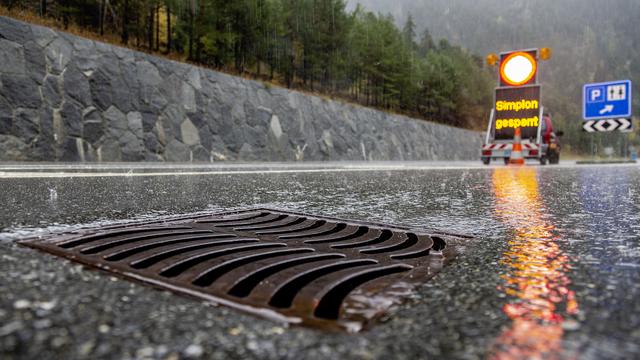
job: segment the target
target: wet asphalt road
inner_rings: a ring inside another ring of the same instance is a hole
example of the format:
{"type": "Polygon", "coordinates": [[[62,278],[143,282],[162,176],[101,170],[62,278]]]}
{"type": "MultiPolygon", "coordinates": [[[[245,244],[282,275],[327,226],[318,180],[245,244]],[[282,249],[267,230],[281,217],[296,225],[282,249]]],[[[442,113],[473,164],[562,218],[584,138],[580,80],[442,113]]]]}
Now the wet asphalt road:
{"type": "Polygon", "coordinates": [[[0,166],[0,285],[0,358],[52,359],[57,358],[220,358],[287,358],[291,359],[388,358],[636,358],[640,357],[640,166],[576,166],[508,168],[459,163],[445,168],[438,164],[364,164],[248,165],[206,167],[117,165],[76,167],[68,166],[31,167],[0,166]],[[459,257],[380,324],[365,332],[351,335],[291,327],[125,281],[16,245],[15,240],[51,229],[66,229],[84,225],[213,210],[262,206],[338,217],[444,229],[478,236],[467,244],[459,257]]]}

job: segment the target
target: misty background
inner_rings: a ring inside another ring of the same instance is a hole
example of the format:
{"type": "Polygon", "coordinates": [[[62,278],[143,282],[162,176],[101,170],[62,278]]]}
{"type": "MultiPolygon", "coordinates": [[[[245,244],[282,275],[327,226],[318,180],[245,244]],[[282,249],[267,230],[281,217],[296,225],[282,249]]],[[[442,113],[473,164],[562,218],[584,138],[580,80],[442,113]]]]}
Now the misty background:
{"type": "MultiPolygon", "coordinates": [[[[497,68],[484,65],[484,58],[490,53],[519,49],[549,47],[553,49],[553,58],[540,66],[543,104],[552,115],[555,129],[564,131],[565,150],[580,156],[590,151],[592,140],[599,151],[610,145],[621,155],[627,140],[640,148],[640,124],[632,134],[609,133],[589,134],[582,132],[582,88],[585,83],[627,79],[634,80],[636,93],[640,88],[640,29],[637,25],[640,14],[640,0],[335,0],[0,0],[0,14],[73,32],[77,34],[229,73],[263,81],[269,86],[281,86],[453,126],[479,130],[486,129],[497,79],[497,68]]],[[[637,95],[633,107],[638,110],[640,99],[637,95]]]]}
{"type": "MultiPolygon", "coordinates": [[[[485,58],[488,53],[527,48],[552,47],[553,59],[542,64],[543,104],[553,115],[555,127],[564,130],[566,134],[564,141],[572,150],[584,152],[589,148],[590,136],[581,131],[582,121],[582,87],[585,83],[626,79],[631,79],[634,84],[634,92],[638,93],[640,82],[640,0],[509,0],[348,0],[348,10],[354,10],[358,3],[369,10],[392,15],[400,29],[406,22],[410,13],[416,26],[417,42],[426,29],[435,40],[445,38],[455,45],[459,45],[485,58]]],[[[598,134],[597,140],[604,143],[619,141],[619,134],[598,134]]],[[[637,95],[634,100],[634,112],[637,117],[640,99],[637,95]]],[[[638,129],[630,137],[631,141],[638,141],[638,129]]]]}

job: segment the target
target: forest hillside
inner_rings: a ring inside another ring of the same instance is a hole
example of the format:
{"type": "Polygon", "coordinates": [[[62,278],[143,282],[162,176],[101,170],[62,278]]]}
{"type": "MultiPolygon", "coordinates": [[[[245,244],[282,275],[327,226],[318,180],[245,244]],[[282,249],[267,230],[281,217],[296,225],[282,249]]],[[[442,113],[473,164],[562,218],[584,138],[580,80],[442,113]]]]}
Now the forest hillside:
{"type": "Polygon", "coordinates": [[[397,26],[394,18],[358,7],[348,10],[346,0],[34,0],[0,0],[9,16],[28,12],[27,20],[40,21],[68,30],[79,29],[82,36],[87,32],[99,39],[207,67],[279,85],[454,126],[479,129],[490,108],[492,80],[488,70],[484,68],[482,57],[447,43],[417,36],[415,25],[410,23],[397,26]]]}
{"type": "MultiPolygon", "coordinates": [[[[636,0],[513,0],[508,2],[496,0],[349,0],[349,8],[354,8],[358,2],[372,11],[393,15],[398,25],[405,24],[410,14],[419,34],[427,30],[434,39],[445,38],[452,44],[461,46],[481,55],[514,49],[540,47],[551,47],[554,53],[553,58],[542,65],[543,97],[545,105],[552,113],[555,121],[566,133],[565,142],[573,146],[574,150],[584,152],[589,145],[589,136],[581,131],[582,120],[581,109],[582,87],[584,83],[624,79],[633,79],[635,94],[640,93],[640,28],[638,24],[640,17],[640,1],[636,0]]],[[[637,116],[640,105],[640,97],[636,96],[633,105],[637,116]]]]}

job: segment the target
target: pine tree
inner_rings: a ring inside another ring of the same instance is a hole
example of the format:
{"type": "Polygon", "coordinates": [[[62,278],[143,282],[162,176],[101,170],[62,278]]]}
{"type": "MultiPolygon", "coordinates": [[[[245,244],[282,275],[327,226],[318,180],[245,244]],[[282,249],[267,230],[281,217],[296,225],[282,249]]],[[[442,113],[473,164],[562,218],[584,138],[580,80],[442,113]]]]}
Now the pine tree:
{"type": "Polygon", "coordinates": [[[405,41],[407,45],[411,46],[413,48],[415,43],[416,33],[415,28],[416,30],[416,26],[414,22],[413,17],[411,14],[409,14],[403,29],[403,33],[404,41],[405,41]]]}

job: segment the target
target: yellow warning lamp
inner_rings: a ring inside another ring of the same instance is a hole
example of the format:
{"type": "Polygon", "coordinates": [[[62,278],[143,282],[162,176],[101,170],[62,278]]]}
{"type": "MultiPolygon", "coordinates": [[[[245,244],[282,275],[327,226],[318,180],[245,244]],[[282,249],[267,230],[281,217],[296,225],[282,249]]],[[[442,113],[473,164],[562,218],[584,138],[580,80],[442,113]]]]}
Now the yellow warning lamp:
{"type": "Polygon", "coordinates": [[[551,59],[552,55],[552,49],[550,48],[542,48],[541,47],[539,56],[541,60],[546,61],[551,59]]]}
{"type": "Polygon", "coordinates": [[[500,75],[502,80],[507,84],[511,86],[520,86],[528,83],[533,79],[537,72],[537,61],[530,53],[524,52],[515,52],[508,55],[500,64],[500,75]]]}
{"type": "Polygon", "coordinates": [[[495,66],[499,61],[499,58],[497,54],[493,53],[487,55],[486,60],[487,65],[491,66],[495,66]]]}

